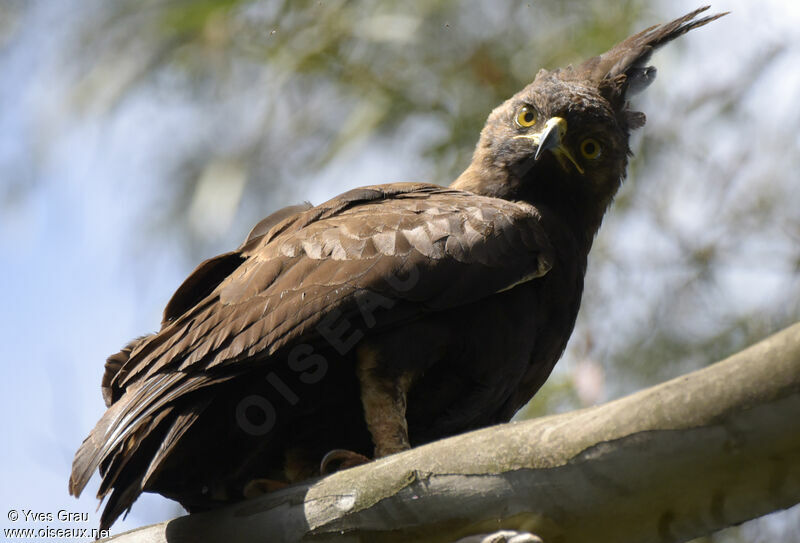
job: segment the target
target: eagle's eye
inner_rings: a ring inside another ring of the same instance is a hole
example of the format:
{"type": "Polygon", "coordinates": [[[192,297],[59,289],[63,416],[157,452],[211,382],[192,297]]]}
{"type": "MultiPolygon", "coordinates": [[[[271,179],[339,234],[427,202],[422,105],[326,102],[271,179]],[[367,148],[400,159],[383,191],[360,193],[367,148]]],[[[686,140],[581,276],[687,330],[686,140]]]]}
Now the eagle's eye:
{"type": "Polygon", "coordinates": [[[580,146],[580,150],[583,157],[590,160],[598,158],[602,152],[602,148],[600,143],[596,139],[592,138],[588,138],[583,140],[580,146]]]}
{"type": "Polygon", "coordinates": [[[518,126],[525,128],[532,126],[536,123],[536,114],[534,110],[528,106],[522,106],[519,110],[516,118],[516,122],[518,126]]]}

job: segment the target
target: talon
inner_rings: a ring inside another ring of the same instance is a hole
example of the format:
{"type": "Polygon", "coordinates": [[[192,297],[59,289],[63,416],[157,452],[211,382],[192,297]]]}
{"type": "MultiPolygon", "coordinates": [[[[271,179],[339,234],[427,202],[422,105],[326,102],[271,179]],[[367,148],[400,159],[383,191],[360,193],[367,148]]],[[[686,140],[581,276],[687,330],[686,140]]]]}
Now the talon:
{"type": "Polygon", "coordinates": [[[288,483],[281,481],[269,479],[253,479],[244,486],[242,493],[245,499],[253,498],[272,492],[282,489],[290,485],[288,483]]]}
{"type": "Polygon", "coordinates": [[[320,474],[325,475],[369,462],[371,460],[365,456],[352,451],[341,449],[334,449],[325,454],[320,463],[320,474]]]}

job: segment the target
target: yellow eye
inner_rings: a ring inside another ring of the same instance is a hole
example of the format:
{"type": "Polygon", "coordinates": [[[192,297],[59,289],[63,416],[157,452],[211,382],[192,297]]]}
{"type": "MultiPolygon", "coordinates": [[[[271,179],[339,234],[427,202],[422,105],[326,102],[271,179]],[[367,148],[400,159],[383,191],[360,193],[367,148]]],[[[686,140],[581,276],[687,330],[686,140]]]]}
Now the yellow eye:
{"type": "Polygon", "coordinates": [[[519,109],[516,119],[516,123],[521,127],[528,128],[536,123],[536,115],[535,111],[531,108],[527,106],[524,106],[519,109]]]}
{"type": "Polygon", "coordinates": [[[583,140],[580,146],[580,150],[583,157],[587,159],[595,159],[599,157],[602,152],[602,148],[600,143],[596,139],[592,138],[588,138],[583,140]]]}

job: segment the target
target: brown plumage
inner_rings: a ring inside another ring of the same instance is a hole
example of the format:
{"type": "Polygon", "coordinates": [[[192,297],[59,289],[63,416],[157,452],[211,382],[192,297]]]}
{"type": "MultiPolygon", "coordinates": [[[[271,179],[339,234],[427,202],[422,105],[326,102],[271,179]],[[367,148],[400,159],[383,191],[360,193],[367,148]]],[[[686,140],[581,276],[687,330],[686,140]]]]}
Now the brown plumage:
{"type": "Polygon", "coordinates": [[[695,19],[704,7],[670,23],[644,31],[576,67],[539,72],[534,81],[490,114],[469,168],[448,188],[426,184],[379,185],[352,190],[316,207],[304,205],[283,209],[257,224],[241,247],[200,264],[167,304],[160,332],[135,340],[107,361],[101,389],[108,409],[76,454],[69,491],[78,496],[96,469],[103,475],[98,497],[109,497],[100,522],[105,529],[145,491],[162,493],[194,512],[244,498],[254,481],[278,485],[317,475],[327,452],[344,448],[344,459],[386,455],[425,442],[509,419],[542,385],[565,348],[578,311],[589,249],[604,213],[626,173],[629,131],[644,125],[644,115],[628,109],[628,97],[654,80],[655,69],[645,66],[655,48],[721,15],[695,19]]]}

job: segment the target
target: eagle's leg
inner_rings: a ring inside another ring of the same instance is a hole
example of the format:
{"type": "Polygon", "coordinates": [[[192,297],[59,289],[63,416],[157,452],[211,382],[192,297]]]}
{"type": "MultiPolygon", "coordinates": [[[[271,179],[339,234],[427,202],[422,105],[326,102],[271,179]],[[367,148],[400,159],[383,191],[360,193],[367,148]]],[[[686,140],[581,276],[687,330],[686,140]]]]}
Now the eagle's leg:
{"type": "MultiPolygon", "coordinates": [[[[361,398],[367,427],[371,435],[374,446],[374,459],[410,449],[406,416],[406,397],[412,378],[412,372],[404,372],[394,376],[387,376],[380,371],[377,362],[377,352],[369,346],[363,345],[357,350],[357,364],[356,371],[361,389],[361,398]]],[[[320,464],[320,473],[324,475],[368,462],[370,459],[357,452],[336,448],[325,455],[320,464]]]]}
{"type": "Polygon", "coordinates": [[[408,427],[406,417],[406,399],[412,376],[411,372],[403,372],[393,376],[384,375],[378,367],[377,361],[378,353],[367,345],[361,345],[357,352],[357,374],[361,388],[361,397],[366,423],[375,447],[374,456],[378,458],[409,449],[408,427]]]}

